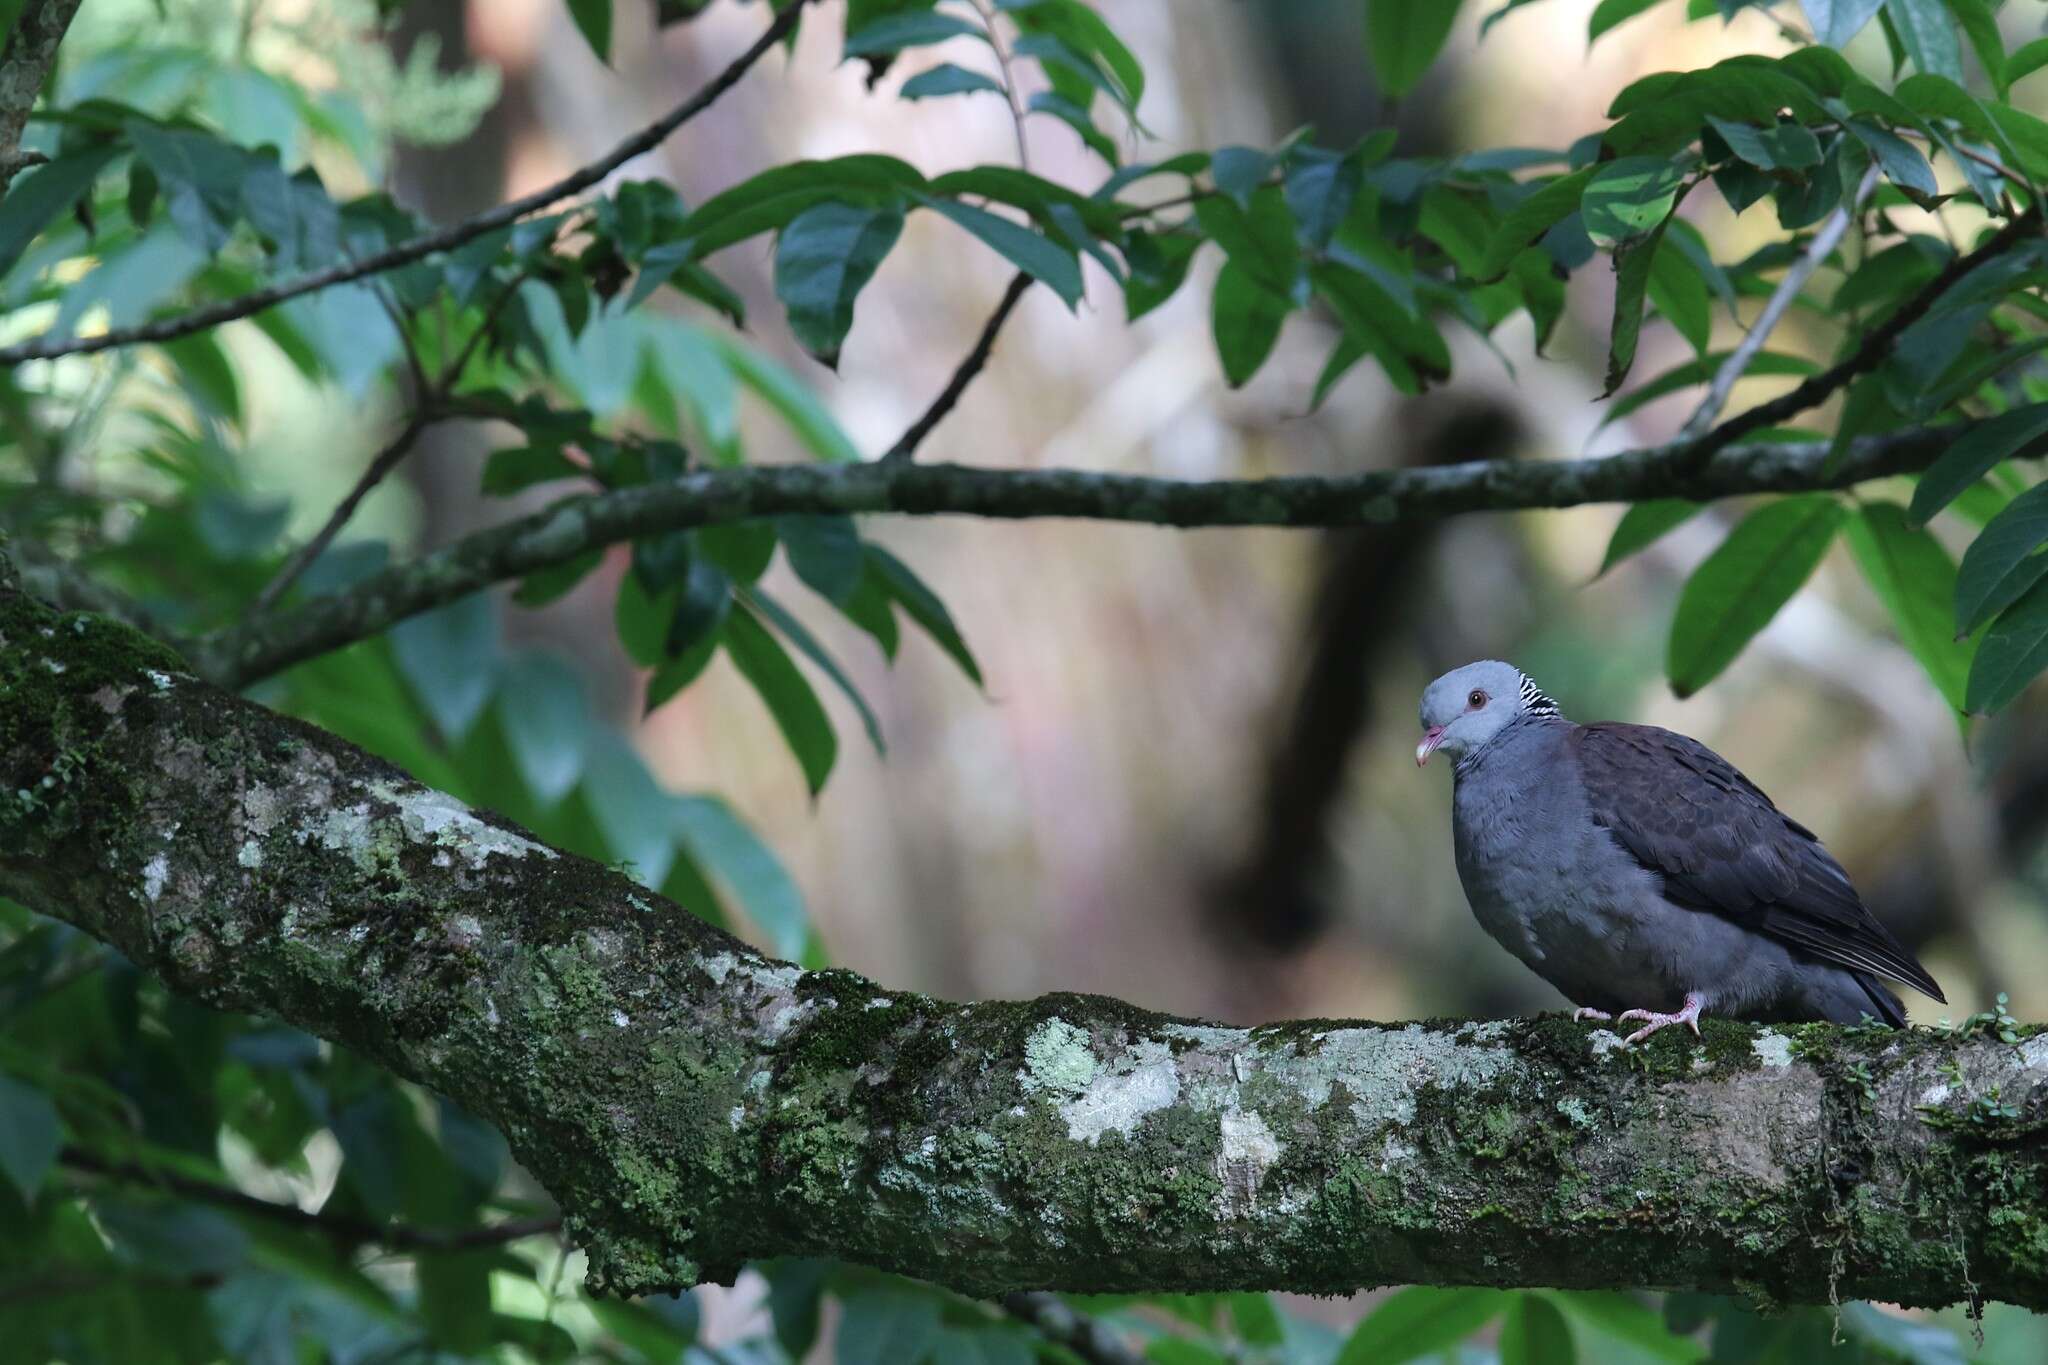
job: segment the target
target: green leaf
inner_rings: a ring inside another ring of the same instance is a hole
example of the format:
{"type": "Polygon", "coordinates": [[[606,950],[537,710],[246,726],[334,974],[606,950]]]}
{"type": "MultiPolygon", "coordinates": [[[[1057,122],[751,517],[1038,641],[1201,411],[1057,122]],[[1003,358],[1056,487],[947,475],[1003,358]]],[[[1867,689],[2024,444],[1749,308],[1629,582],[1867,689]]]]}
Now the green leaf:
{"type": "Polygon", "coordinates": [[[2048,663],[2048,578],[2043,578],[1992,622],[1980,641],[1965,690],[1965,709],[1973,715],[1998,711],[2020,693],[2048,663]]]}
{"type": "Polygon", "coordinates": [[[495,689],[499,663],[499,633],[496,610],[489,594],[478,592],[440,609],[414,616],[392,628],[390,637],[394,658],[411,691],[445,739],[458,740],[467,733],[495,689]]]}
{"type": "Polygon", "coordinates": [[[2023,406],[1976,424],[1952,443],[1925,472],[1916,486],[1909,510],[1909,518],[1914,525],[1922,525],[1970,486],[2007,458],[2029,457],[2048,444],[2048,402],[2023,406]]]}
{"type": "Polygon", "coordinates": [[[1229,387],[1241,387],[1258,371],[1272,351],[1290,308],[1289,302],[1258,283],[1236,260],[1229,260],[1219,273],[1212,298],[1212,329],[1229,387]]]}
{"type": "Polygon", "coordinates": [[[1379,1304],[1357,1327],[1335,1358],[1333,1365],[1396,1365],[1442,1351],[1466,1339],[1510,1304],[1511,1296],[1498,1290],[1471,1288],[1446,1289],[1424,1286],[1400,1289],[1379,1304]]]}
{"type": "Polygon", "coordinates": [[[902,85],[900,93],[903,98],[911,100],[984,92],[1003,93],[1003,85],[990,77],[951,63],[943,63],[913,76],[902,85]]]}
{"type": "Polygon", "coordinates": [[[906,48],[931,45],[962,37],[973,37],[987,42],[987,36],[979,24],[964,18],[932,10],[925,10],[884,16],[847,34],[844,49],[845,58],[896,53],[906,48]]]}
{"type": "Polygon", "coordinates": [[[910,1365],[923,1360],[936,1339],[940,1324],[940,1309],[936,1299],[927,1294],[891,1290],[858,1292],[842,1299],[843,1314],[835,1340],[835,1361],[840,1365],[910,1365]]]}
{"type": "Polygon", "coordinates": [[[1846,127],[1876,158],[1886,177],[1902,188],[1924,196],[1938,194],[1939,186],[1925,155],[1916,147],[1896,134],[1864,118],[1847,120],[1846,127]]]}
{"type": "Polygon", "coordinates": [[[0,276],[12,269],[21,255],[50,222],[90,194],[97,175],[118,150],[113,145],[101,145],[69,153],[16,175],[0,205],[0,276]]]}
{"type": "Polygon", "coordinates": [[[1778,499],[1753,510],[1694,572],[1681,593],[1667,648],[1666,672],[1677,696],[1690,696],[1717,676],[1805,582],[1827,551],[1847,513],[1831,495],[1811,494],[1778,499]]]}
{"type": "Polygon", "coordinates": [[[191,245],[211,256],[224,248],[242,212],[242,190],[253,159],[249,153],[206,133],[161,127],[139,119],[128,122],[127,130],[141,158],[157,176],[170,220],[191,245]]]}
{"type": "MultiPolygon", "coordinates": [[[[1566,1292],[1551,1291],[1550,1297],[1570,1320],[1599,1337],[1605,1337],[1636,1351],[1638,1360],[1664,1362],[1670,1365],[1691,1365],[1705,1357],[1706,1351],[1699,1343],[1668,1328],[1661,1312],[1625,1292],[1579,1290],[1566,1292]]],[[[1595,1351],[1587,1352],[1594,1361],[1603,1358],[1595,1351]]]]}
{"type": "Polygon", "coordinates": [[[968,231],[1020,269],[1051,288],[1072,310],[1077,304],[1083,291],[1080,267],[1073,251],[1056,243],[1038,231],[987,211],[957,201],[918,195],[919,201],[968,231]]]}
{"type": "Polygon", "coordinates": [[[1659,228],[1667,220],[1686,179],[1686,170],[1668,158],[1652,156],[1621,157],[1600,165],[1585,188],[1580,207],[1586,231],[1597,245],[1610,246],[1636,239],[1659,228]]]}
{"type": "Polygon", "coordinates": [[[1590,166],[1549,181],[1524,197],[1508,212],[1491,238],[1479,276],[1480,280],[1493,280],[1505,273],[1518,254],[1565,218],[1578,211],[1582,197],[1598,168],[1590,166]]]}
{"type": "Polygon", "coordinates": [[[737,583],[751,583],[758,579],[771,562],[777,541],[774,525],[767,521],[750,520],[705,527],[695,533],[697,548],[737,583]]]}
{"type": "Polygon", "coordinates": [[[1837,49],[1843,48],[1869,21],[1883,5],[1884,0],[1799,0],[1817,41],[1837,49]]]}
{"type": "Polygon", "coordinates": [[[482,491],[491,495],[507,495],[541,483],[562,479],[586,477],[589,472],[568,460],[559,446],[550,445],[529,445],[493,451],[486,462],[482,478],[482,491]]]}
{"type": "MultiPolygon", "coordinates": [[[[1930,534],[1907,524],[1904,509],[1891,502],[1866,502],[1844,525],[1845,536],[1864,575],[1894,621],[1900,637],[1953,709],[1963,710],[1966,682],[1976,647],[1974,641],[1958,640],[1956,626],[1961,619],[1962,588],[1954,560],[1930,534]]],[[[2019,595],[2018,591],[1998,602],[2000,607],[2019,595]]]]}
{"type": "Polygon", "coordinates": [[[1594,42],[1607,31],[1655,6],[1661,0],[1601,0],[1589,18],[1588,29],[1588,44],[1594,42]]]}
{"type": "Polygon", "coordinates": [[[12,1077],[0,1076],[0,1173],[4,1173],[24,1201],[32,1202],[56,1160],[62,1144],[62,1123],[54,1103],[44,1091],[12,1077]]]}
{"type": "Polygon", "coordinates": [[[660,662],[649,676],[643,703],[643,715],[650,714],[684,690],[699,677],[715,655],[721,640],[723,620],[718,631],[707,632],[679,653],[660,662]]]}
{"type": "Polygon", "coordinates": [[[553,807],[581,777],[592,717],[580,676],[560,660],[545,654],[523,653],[507,662],[497,696],[497,710],[514,766],[541,807],[553,807]]]}
{"type": "Polygon", "coordinates": [[[808,682],[774,637],[749,611],[742,610],[731,612],[719,637],[730,659],[761,697],[799,763],[811,794],[818,794],[836,761],[837,741],[830,721],[808,682]]]}
{"type": "Polygon", "coordinates": [[[856,686],[805,626],[764,591],[756,587],[740,591],[741,600],[773,626],[830,678],[857,711],[866,732],[877,753],[886,755],[886,746],[878,719],[856,686]]]}
{"type": "Polygon", "coordinates": [[[870,568],[876,572],[892,599],[946,652],[978,688],[984,680],[977,663],[943,603],[905,563],[879,545],[869,542],[866,551],[870,568]]]}
{"type": "Polygon", "coordinates": [[[714,796],[674,797],[676,827],[688,854],[726,889],[745,916],[766,935],[772,953],[792,961],[800,955],[810,926],[800,889],[776,856],[721,798],[714,796]]]}
{"type": "Polygon", "coordinates": [[[1653,256],[1646,293],[1657,312],[1672,324],[1698,354],[1705,355],[1712,328],[1712,306],[1706,283],[1687,256],[1670,237],[1661,239],[1653,256]]]}
{"type": "Polygon", "coordinates": [[[2009,86],[2048,65],[2048,38],[2037,38],[2028,42],[2011,54],[2005,66],[2005,77],[2009,86]]]}
{"type": "Polygon", "coordinates": [[[1544,1295],[1527,1292],[1517,1295],[1503,1322],[1499,1343],[1500,1365],[1575,1365],[1577,1354],[1570,1328],[1556,1306],[1544,1295]]]}
{"type": "Polygon", "coordinates": [[[536,571],[525,578],[514,594],[514,600],[524,607],[538,607],[557,600],[576,587],[602,559],[602,551],[593,549],[560,564],[536,571]]]}
{"type": "Polygon", "coordinates": [[[1317,251],[1327,247],[1348,214],[1364,177],[1360,158],[1300,143],[1288,154],[1283,191],[1285,205],[1298,225],[1302,241],[1317,251]]]}
{"type": "Polygon", "coordinates": [[[969,1329],[945,1326],[937,1334],[928,1361],[956,1365],[1033,1365],[1039,1358],[1033,1347],[1033,1339],[1022,1331],[997,1327],[969,1329]]]}
{"type": "Polygon", "coordinates": [[[1216,187],[1235,201],[1243,209],[1249,210],[1252,194],[1263,186],[1277,161],[1273,154],[1256,148],[1232,145],[1219,148],[1212,154],[1211,175],[1216,187]]]}
{"type": "MultiPolygon", "coordinates": [[[[1642,408],[1651,402],[1683,389],[1709,383],[1733,352],[1716,351],[1679,365],[1614,400],[1604,411],[1599,425],[1603,427],[1642,408]]],[[[1806,357],[1763,351],[1755,354],[1746,365],[1742,376],[1808,376],[1819,372],[1820,366],[1806,357]]]]}
{"type": "Polygon", "coordinates": [[[1612,533],[1604,558],[1595,578],[1602,576],[1618,563],[1640,551],[1702,510],[1703,504],[1677,499],[1657,499],[1631,504],[1612,533]]]}
{"type": "Polygon", "coordinates": [[[614,608],[614,625],[627,656],[636,664],[651,667],[660,664],[667,656],[666,643],[678,591],[673,589],[657,593],[650,591],[639,573],[626,573],[620,577],[614,608]]]}
{"type": "Polygon", "coordinates": [[[1633,365],[1641,330],[1644,298],[1664,230],[1662,223],[1648,237],[1617,250],[1613,257],[1616,280],[1613,317],[1605,387],[1601,398],[1611,396],[1625,381],[1633,365]]]}
{"type": "Polygon", "coordinates": [[[1382,91],[1389,97],[1400,97],[1413,89],[1441,50],[1455,21],[1460,0],[1367,0],[1366,34],[1369,56],[1382,91]]]}
{"type": "Polygon", "coordinates": [[[2048,572],[2048,556],[2036,553],[2048,539],[2048,483],[2041,483],[2020,494],[1988,522],[1964,554],[1960,570],[1954,574],[1953,633],[1967,635],[2023,595],[2048,572]]]}
{"type": "Polygon", "coordinates": [[[765,401],[783,418],[818,459],[833,463],[857,463],[862,459],[859,451],[813,392],[782,366],[747,345],[717,332],[701,334],[741,382],[765,401]]]}
{"type": "Polygon", "coordinates": [[[798,578],[814,591],[835,604],[843,604],[857,589],[866,565],[861,537],[852,519],[843,515],[777,517],[773,527],[798,578]]]}
{"type": "Polygon", "coordinates": [[[1780,122],[1765,129],[1708,115],[1706,120],[1734,154],[1745,162],[1764,170],[1795,170],[1822,165],[1823,155],[1818,139],[1804,125],[1794,122],[1780,122]]]}
{"type": "Polygon", "coordinates": [[[1919,72],[1941,76],[1958,83],[1962,82],[1961,52],[1953,20],[1943,0],[1885,0],[1884,8],[1910,60],[1919,72]]]}
{"type": "Polygon", "coordinates": [[[568,9],[579,31],[600,61],[609,65],[613,22],[612,0],[567,0],[568,9]]]}
{"type": "Polygon", "coordinates": [[[775,290],[787,309],[791,326],[806,350],[829,367],[836,368],[841,345],[852,324],[855,300],[900,236],[904,222],[902,206],[895,202],[871,206],[829,200],[802,211],[783,228],[777,240],[774,276],[775,290]]]}

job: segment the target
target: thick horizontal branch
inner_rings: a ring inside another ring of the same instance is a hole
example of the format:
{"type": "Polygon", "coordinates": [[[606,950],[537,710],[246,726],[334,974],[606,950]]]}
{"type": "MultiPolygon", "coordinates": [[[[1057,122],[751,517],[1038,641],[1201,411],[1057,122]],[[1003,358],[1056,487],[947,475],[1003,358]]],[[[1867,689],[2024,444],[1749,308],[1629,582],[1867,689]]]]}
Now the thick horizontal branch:
{"type": "Polygon", "coordinates": [[[349,1047],[486,1117],[558,1202],[599,1292],[634,1293],[732,1275],[744,1260],[784,1254],[840,1256],[991,1297],[1023,1290],[1166,1291],[1279,1288],[1330,1294],[1391,1282],[1740,1289],[1790,1303],[1856,1297],[1925,1305],[1978,1295],[2048,1307],[2048,1037],[1710,1024],[1702,1041],[1673,1029],[1634,1051],[1607,1031],[1560,1019],[1392,1025],[1315,1021],[1243,1029],[1170,1018],[1097,996],[955,1004],[766,959],[631,881],[418,784],[358,749],[192,678],[163,648],[102,617],[59,615],[0,581],[0,894],[71,922],[196,999],[275,1017],[349,1047]]]}
{"type": "Polygon", "coordinates": [[[290,665],[371,636],[408,617],[600,548],[654,533],[776,515],[834,513],[962,514],[999,518],[1071,517],[1185,528],[1217,526],[1329,527],[1374,525],[1457,514],[1673,497],[1700,499],[1834,487],[1923,468],[1965,427],[1922,428],[1857,440],[1837,469],[1827,469],[1827,442],[1761,443],[1728,448],[1695,472],[1672,469],[1667,446],[1570,461],[1486,461],[1325,477],[1195,481],[1058,469],[991,469],[893,460],[857,465],[752,467],[694,472],[665,483],[567,499],[544,511],[480,532],[414,562],[394,567],[337,593],[246,621],[196,644],[189,654],[198,673],[225,686],[242,687],[290,665]]]}
{"type": "MultiPolygon", "coordinates": [[[[533,192],[433,232],[423,234],[376,253],[313,272],[206,307],[132,327],[111,329],[91,336],[44,337],[0,349],[0,369],[31,360],[90,353],[177,339],[256,314],[290,299],[389,272],[480,238],[598,185],[621,166],[656,147],[717,100],[794,29],[808,0],[794,0],[778,14],[755,42],[707,84],[670,112],[616,145],[602,157],[533,192]]],[[[67,6],[51,3],[45,9],[58,10],[67,6]]]]}

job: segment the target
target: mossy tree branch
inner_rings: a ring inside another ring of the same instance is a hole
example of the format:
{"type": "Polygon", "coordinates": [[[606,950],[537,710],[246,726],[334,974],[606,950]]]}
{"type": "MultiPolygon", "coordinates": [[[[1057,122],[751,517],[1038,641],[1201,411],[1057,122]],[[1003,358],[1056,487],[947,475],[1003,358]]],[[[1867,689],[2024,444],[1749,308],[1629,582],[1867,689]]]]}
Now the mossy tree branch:
{"type": "Polygon", "coordinates": [[[823,1254],[895,1269],[983,1296],[1043,1288],[1149,1291],[1280,1288],[1327,1293],[1391,1282],[1735,1289],[1790,1302],[1854,1296],[1925,1305],[1977,1294],[2048,1307],[2048,1037],[1709,1026],[1703,1043],[1671,1030],[1640,1051],[1566,1019],[1384,1025],[1313,1021],[1242,1030],[1169,1018],[1096,996],[958,1005],[769,960],[622,877],[420,785],[348,744],[200,682],[164,648],[103,617],[58,614],[20,591],[0,565],[0,893],[83,928],[198,1000],[275,1017],[345,1045],[489,1118],[560,1204],[598,1291],[632,1293],[731,1275],[744,1259],[823,1254]]]}
{"type": "Polygon", "coordinates": [[[1768,442],[1727,448],[1694,472],[1673,468],[1670,445],[1591,459],[1552,461],[1485,460],[1339,476],[1190,481],[1064,469],[1004,469],[886,460],[857,465],[760,466],[692,472],[672,481],[565,499],[550,508],[484,531],[332,594],[245,620],[191,646],[187,653],[199,674],[226,687],[240,687],[486,587],[573,560],[591,550],[661,532],[784,514],[851,513],[957,514],[999,518],[1071,517],[1183,528],[1222,526],[1349,527],[1495,511],[1678,497],[1700,499],[1840,487],[1923,468],[1966,427],[1958,425],[1859,438],[1832,467],[1827,442],[1768,442]]]}
{"type": "Polygon", "coordinates": [[[57,50],[76,13],[81,0],[25,0],[0,50],[0,193],[4,193],[15,175],[31,160],[22,153],[21,142],[28,118],[56,59],[57,50]]]}

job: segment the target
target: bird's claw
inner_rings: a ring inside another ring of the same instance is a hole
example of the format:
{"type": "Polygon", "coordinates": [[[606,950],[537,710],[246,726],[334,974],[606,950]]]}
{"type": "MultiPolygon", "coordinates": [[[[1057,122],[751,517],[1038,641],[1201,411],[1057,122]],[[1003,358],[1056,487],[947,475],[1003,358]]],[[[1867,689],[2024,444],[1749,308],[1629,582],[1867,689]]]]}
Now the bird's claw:
{"type": "Polygon", "coordinates": [[[1607,1012],[1589,1007],[1580,1007],[1574,1010],[1573,1018],[1574,1022],[1582,1022],[1588,1020],[1600,1021],[1604,1022],[1613,1020],[1614,1016],[1607,1012]]]}
{"type": "Polygon", "coordinates": [[[1631,1009],[1620,1014],[1614,1022],[1621,1023],[1636,1019],[1644,1020],[1647,1026],[1628,1035],[1624,1041],[1631,1046],[1641,1043],[1664,1027],[1682,1023],[1689,1027],[1696,1037],[1700,1035],[1698,1020],[1703,1003],[1702,997],[1697,993],[1688,993],[1681,1011],[1665,1013],[1642,1009],[1631,1009]]]}

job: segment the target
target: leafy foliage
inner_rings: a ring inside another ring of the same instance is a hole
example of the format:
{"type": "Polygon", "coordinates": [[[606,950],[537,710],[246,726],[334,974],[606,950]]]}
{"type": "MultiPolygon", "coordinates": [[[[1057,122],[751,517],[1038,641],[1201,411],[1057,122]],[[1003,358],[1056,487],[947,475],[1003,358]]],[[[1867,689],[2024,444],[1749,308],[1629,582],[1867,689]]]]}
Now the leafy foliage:
{"type": "MultiPolygon", "coordinates": [[[[1959,712],[1998,710],[2048,667],[2048,520],[2028,463],[2048,449],[2046,243],[2023,232],[1980,261],[1971,237],[2038,213],[2048,125],[2011,101],[2013,87],[2048,63],[2048,39],[2010,51],[1980,0],[1799,0],[1813,43],[1636,81],[1572,147],[1403,156],[1390,129],[1335,147],[1305,129],[1270,147],[1226,146],[1134,161],[1147,74],[1123,40],[1082,0],[850,0],[840,46],[879,90],[917,103],[993,93],[1079,139],[1100,179],[1078,187],[1003,164],[928,173],[886,154],[770,166],[691,206],[661,182],[613,182],[385,272],[236,311],[235,302],[421,239],[429,225],[380,192],[390,118],[347,90],[314,94],[292,66],[157,46],[145,29],[63,67],[25,145],[40,158],[0,198],[0,300],[10,335],[68,343],[150,323],[88,386],[81,356],[0,370],[0,525],[71,560],[187,636],[224,628],[276,583],[281,614],[348,590],[392,555],[380,539],[343,535],[292,577],[293,511],[248,486],[253,369],[274,362],[344,407],[486,423],[502,442],[482,468],[484,499],[561,499],[652,487],[749,460],[739,408],[758,403],[821,465],[864,458],[809,381],[758,348],[720,253],[772,249],[776,302],[799,346],[827,367],[860,338],[858,302],[922,212],[1075,308],[1091,289],[1118,290],[1133,321],[1214,270],[1208,316],[1224,379],[1253,383],[1297,314],[1318,317],[1334,335],[1316,402],[1366,362],[1403,394],[1451,374],[1450,329],[1488,339],[1526,314],[1540,351],[1561,321],[1568,282],[1612,277],[1606,368],[1609,419],[1725,378],[1799,378],[1845,394],[1831,443],[1932,423],[1956,430],[1908,496],[1801,494],[1750,507],[1678,596],[1667,671],[1681,693],[1709,684],[1827,558],[1838,533],[1935,688],[1959,712]],[[1837,328],[1829,358],[1714,346],[1720,314],[1791,288],[1790,305],[1837,328]],[[1716,261],[1685,209],[1710,196],[1776,222],[1779,240],[1741,261],[1716,261]],[[1695,358],[1627,390],[1647,328],[1670,327],[1695,358]],[[1839,51],[1875,23],[1895,58],[1874,74],[1839,51]]],[[[699,1339],[697,1301],[589,1302],[561,1288],[564,1251],[496,1133],[442,1101],[305,1034],[188,1005],[72,930],[0,905],[1,1322],[12,1350],[62,1360],[680,1359],[699,1339]]],[[[480,594],[258,682],[257,695],[638,879],[693,915],[747,929],[785,958],[824,964],[796,887],[770,851],[716,794],[665,791],[558,657],[506,647],[495,601],[480,594]]],[[[840,738],[814,679],[831,682],[878,750],[886,736],[811,612],[897,656],[907,619],[978,686],[981,670],[941,595],[851,516],[719,519],[533,569],[511,597],[530,608],[598,582],[651,710],[683,696],[721,654],[762,699],[814,794],[834,770],[840,738]],[[806,600],[792,606],[761,585],[779,553],[806,600]]],[[[1412,1361],[1491,1341],[1500,1360],[1952,1360],[1953,1333],[1851,1304],[1836,1347],[1821,1313],[1761,1318],[1725,1301],[1488,1290],[1409,1288],[1388,1296],[1345,1338],[1254,1294],[1074,1301],[1163,1361],[1412,1361]]],[[[989,1306],[846,1266],[787,1261],[756,1267],[770,1310],[745,1359],[798,1360],[818,1342],[829,1298],[839,1360],[1020,1362],[1068,1357],[989,1306]]],[[[1366,60],[1386,96],[1421,84],[1456,27],[1453,0],[1365,0],[1366,60]]],[[[1702,511],[1669,497],[1632,506],[1613,535],[1603,573],[1702,511]]],[[[613,56],[614,0],[565,0],[567,16],[601,62],[613,56]]],[[[1656,0],[1603,0],[1589,15],[1590,42],[1652,8],[1656,0]]],[[[434,106],[431,51],[404,104],[434,106]]],[[[663,0],[662,22],[687,22],[703,4],[663,0]]],[[[1688,4],[1707,23],[1744,6],[1688,4]]]]}

